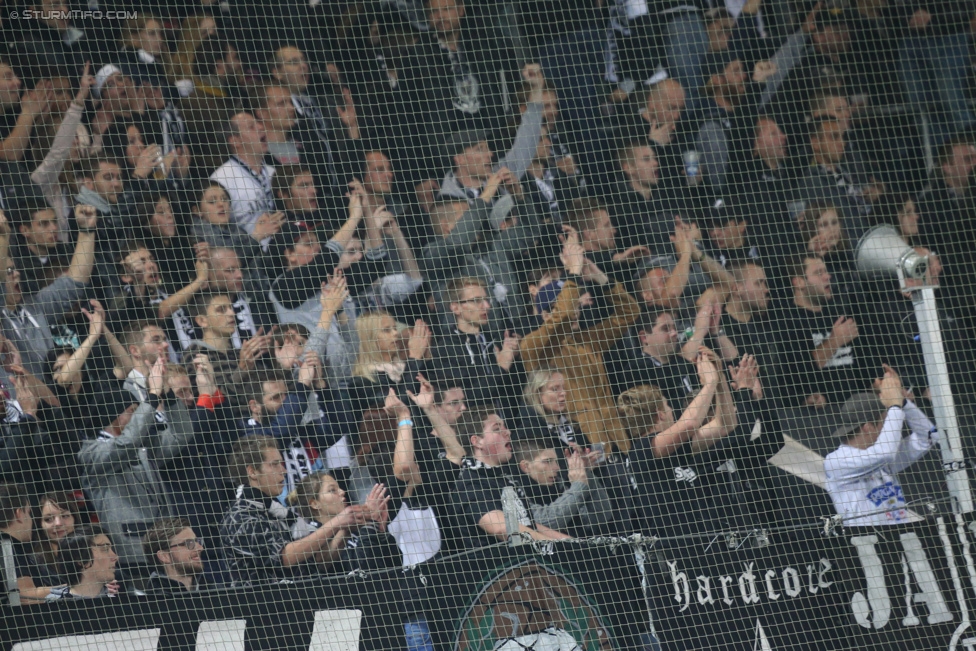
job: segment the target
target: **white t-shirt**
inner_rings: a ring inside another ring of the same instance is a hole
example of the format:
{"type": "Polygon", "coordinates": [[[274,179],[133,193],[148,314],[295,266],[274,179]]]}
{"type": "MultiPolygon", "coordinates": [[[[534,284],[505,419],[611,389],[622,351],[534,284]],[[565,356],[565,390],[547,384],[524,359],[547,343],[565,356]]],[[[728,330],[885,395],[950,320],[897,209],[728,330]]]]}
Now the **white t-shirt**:
{"type": "Polygon", "coordinates": [[[253,231],[259,217],[265,212],[274,212],[275,206],[272,188],[272,178],[275,172],[275,167],[264,164],[261,175],[257,175],[237,158],[233,156],[211,174],[210,179],[225,188],[231,201],[232,219],[250,235],[253,231]]]}

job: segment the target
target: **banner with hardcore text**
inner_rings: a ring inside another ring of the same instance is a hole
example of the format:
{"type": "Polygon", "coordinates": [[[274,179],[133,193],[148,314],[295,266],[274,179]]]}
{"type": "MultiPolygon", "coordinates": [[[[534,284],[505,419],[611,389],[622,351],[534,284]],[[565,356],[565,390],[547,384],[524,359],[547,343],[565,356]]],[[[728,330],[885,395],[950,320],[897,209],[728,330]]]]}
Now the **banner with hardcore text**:
{"type": "MultiPolygon", "coordinates": [[[[438,649],[457,651],[511,651],[528,648],[557,651],[629,649],[741,649],[745,651],[940,649],[965,651],[976,648],[976,634],[971,623],[976,607],[976,569],[973,558],[976,523],[960,517],[942,516],[923,523],[870,529],[808,530],[757,536],[721,536],[709,541],[642,545],[563,543],[488,549],[423,567],[428,595],[422,605],[438,649]]],[[[328,578],[299,583],[205,592],[176,599],[126,596],[115,599],[80,600],[3,611],[0,638],[4,650],[29,651],[84,648],[135,651],[166,649],[365,651],[403,648],[403,602],[396,573],[328,578]]]]}

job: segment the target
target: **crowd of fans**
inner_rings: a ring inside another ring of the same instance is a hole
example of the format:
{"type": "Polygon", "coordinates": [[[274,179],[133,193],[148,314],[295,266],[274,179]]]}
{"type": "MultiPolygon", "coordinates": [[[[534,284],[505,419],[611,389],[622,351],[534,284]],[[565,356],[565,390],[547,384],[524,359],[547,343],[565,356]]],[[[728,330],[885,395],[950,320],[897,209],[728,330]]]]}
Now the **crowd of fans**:
{"type": "Polygon", "coordinates": [[[362,3],[159,3],[124,21],[73,21],[67,2],[43,0],[32,20],[2,22],[0,62],[0,401],[0,530],[16,544],[22,601],[112,595],[123,589],[170,591],[288,579],[314,574],[407,567],[408,638],[426,640],[423,563],[455,551],[508,540],[516,512],[519,531],[539,541],[596,535],[698,536],[789,521],[765,462],[783,446],[780,409],[827,410],[876,389],[887,406],[905,396],[922,419],[929,392],[909,293],[894,280],[863,280],[854,269],[853,246],[875,224],[889,224],[930,260],[928,283],[937,284],[955,391],[963,404],[972,392],[973,224],[974,117],[967,102],[971,14],[959,3],[822,3],[517,2],[514,23],[486,1],[441,0],[362,3]],[[924,179],[910,138],[878,129],[869,111],[898,102],[930,114],[938,150],[932,175],[924,179]]]}

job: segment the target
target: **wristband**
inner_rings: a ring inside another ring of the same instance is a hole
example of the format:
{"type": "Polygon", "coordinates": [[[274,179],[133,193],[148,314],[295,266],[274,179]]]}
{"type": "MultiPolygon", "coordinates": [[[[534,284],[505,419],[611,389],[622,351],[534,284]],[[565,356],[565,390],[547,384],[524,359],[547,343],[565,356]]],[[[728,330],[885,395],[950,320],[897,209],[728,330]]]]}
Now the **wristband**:
{"type": "Polygon", "coordinates": [[[215,411],[216,406],[218,406],[224,403],[226,399],[219,388],[212,394],[200,394],[196,406],[205,408],[212,412],[215,411]]]}
{"type": "Polygon", "coordinates": [[[412,427],[414,424],[412,420],[408,418],[409,419],[404,419],[399,421],[398,423],[398,427],[408,426],[412,427]]]}
{"type": "Polygon", "coordinates": [[[79,226],[78,231],[80,233],[96,233],[97,231],[97,227],[93,228],[80,228],[79,226]]]}

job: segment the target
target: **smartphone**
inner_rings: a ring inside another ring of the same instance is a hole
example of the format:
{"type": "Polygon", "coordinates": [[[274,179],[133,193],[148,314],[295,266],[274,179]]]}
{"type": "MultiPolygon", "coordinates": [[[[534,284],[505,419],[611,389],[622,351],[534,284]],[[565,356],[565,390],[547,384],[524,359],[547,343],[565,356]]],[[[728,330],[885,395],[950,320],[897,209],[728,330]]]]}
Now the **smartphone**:
{"type": "Polygon", "coordinates": [[[598,464],[602,464],[606,462],[605,448],[605,444],[598,442],[592,443],[589,447],[591,451],[598,453],[597,462],[598,464]]]}

